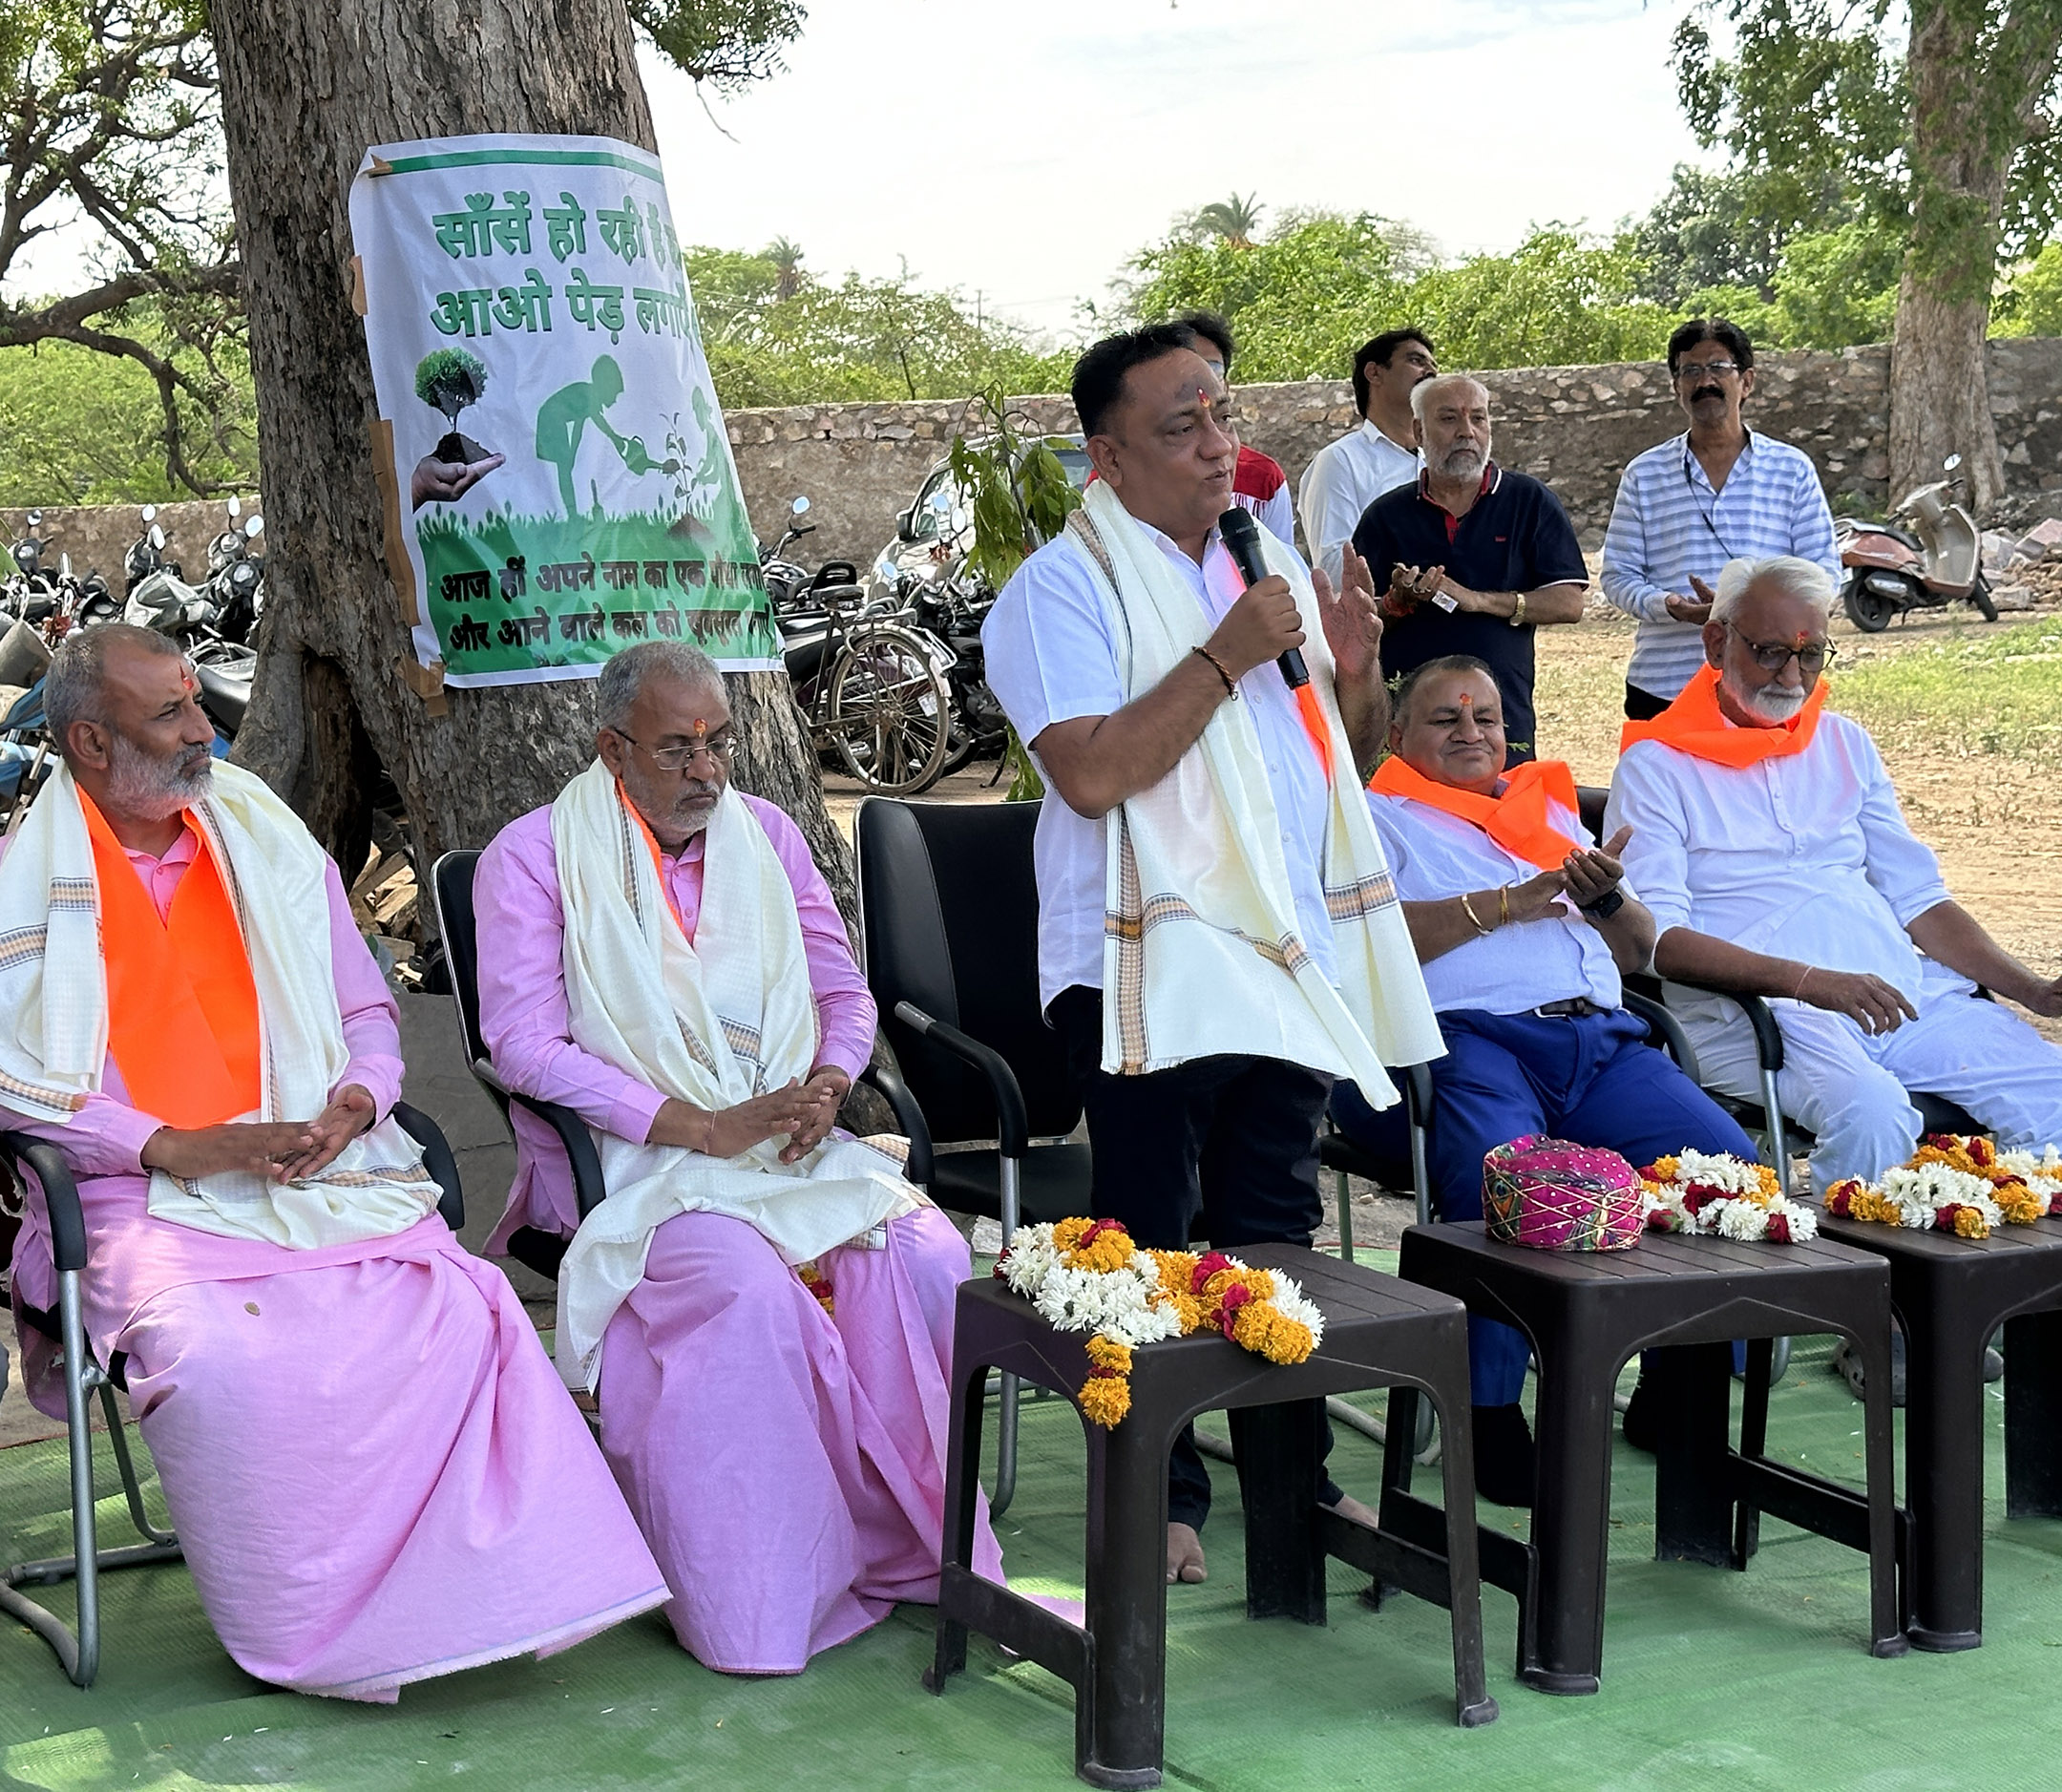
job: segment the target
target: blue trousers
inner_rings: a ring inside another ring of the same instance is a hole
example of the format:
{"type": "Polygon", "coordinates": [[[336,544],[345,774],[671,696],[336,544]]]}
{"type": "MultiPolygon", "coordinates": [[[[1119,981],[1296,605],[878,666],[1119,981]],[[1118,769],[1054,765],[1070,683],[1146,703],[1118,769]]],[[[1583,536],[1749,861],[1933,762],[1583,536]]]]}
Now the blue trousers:
{"type": "MultiPolygon", "coordinates": [[[[1434,1103],[1427,1143],[1434,1212],[1444,1221],[1481,1217],[1483,1160],[1487,1151],[1526,1133],[1542,1133],[1618,1152],[1638,1167],[1686,1148],[1755,1159],[1755,1148],[1739,1127],[1689,1079],[1666,1053],[1647,1044],[1647,1023],[1627,1011],[1578,1017],[1503,1016],[1460,1009],[1438,1016],[1449,1053],[1433,1065],[1434,1103]]],[[[1513,1404],[1521,1396],[1529,1350],[1525,1335],[1508,1325],[1470,1317],[1468,1324],[1472,1404],[1513,1404]]],[[[1389,1115],[1375,1116],[1350,1085],[1334,1093],[1333,1113],[1341,1128],[1375,1150],[1391,1147],[1389,1115]]]]}

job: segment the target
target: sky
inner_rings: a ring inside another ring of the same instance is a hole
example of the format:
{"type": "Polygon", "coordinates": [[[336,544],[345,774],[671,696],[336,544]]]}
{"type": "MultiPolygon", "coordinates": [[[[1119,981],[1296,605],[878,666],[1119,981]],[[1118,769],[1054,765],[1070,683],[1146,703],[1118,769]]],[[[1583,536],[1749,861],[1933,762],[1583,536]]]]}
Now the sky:
{"type": "Polygon", "coordinates": [[[999,0],[813,0],[785,73],[737,97],[708,96],[715,128],[686,77],[647,51],[643,60],[676,227],[684,241],[749,250],[786,235],[818,275],[894,276],[904,264],[926,286],[952,286],[1042,331],[1067,332],[1082,300],[1102,300],[1126,259],[1208,200],[1255,191],[1269,217],[1286,207],[1378,212],[1428,229],[1448,256],[1512,248],[1533,223],[1559,221],[1604,232],[1658,199],[1677,160],[1703,159],[1682,120],[1666,54],[1683,0],[1112,0],[1032,8],[999,0]]]}

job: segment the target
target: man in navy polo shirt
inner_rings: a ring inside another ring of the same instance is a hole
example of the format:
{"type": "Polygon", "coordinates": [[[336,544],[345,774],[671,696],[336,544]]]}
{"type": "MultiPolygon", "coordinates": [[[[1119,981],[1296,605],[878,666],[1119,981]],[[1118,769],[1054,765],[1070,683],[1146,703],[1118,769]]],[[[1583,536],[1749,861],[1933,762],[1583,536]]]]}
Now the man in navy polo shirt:
{"type": "Polygon", "coordinates": [[[1421,383],[1411,391],[1414,431],[1425,462],[1417,481],[1381,495],[1363,513],[1353,541],[1384,593],[1381,664],[1391,678],[1453,653],[1474,656],[1491,667],[1500,690],[1511,764],[1535,758],[1534,627],[1580,622],[1589,577],[1577,539],[1559,499],[1540,481],[1498,467],[1491,459],[1490,396],[1480,381],[1454,373],[1421,383]]]}

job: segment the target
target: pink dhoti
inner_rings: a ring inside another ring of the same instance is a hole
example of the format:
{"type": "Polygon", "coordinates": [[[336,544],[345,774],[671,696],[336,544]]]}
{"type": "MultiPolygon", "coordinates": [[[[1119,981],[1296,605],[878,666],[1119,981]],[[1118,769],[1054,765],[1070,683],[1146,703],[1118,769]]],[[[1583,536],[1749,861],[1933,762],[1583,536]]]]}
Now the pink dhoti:
{"type": "MultiPolygon", "coordinates": [[[[709,1212],[688,1212],[666,1221],[654,1234],[644,1278],[617,1312],[603,1339],[600,1385],[602,1446],[675,1594],[666,1610],[680,1641],[706,1666],[730,1673],[796,1674],[813,1655],[868,1629],[897,1601],[936,1602],[938,1582],[954,1294],[972,1270],[967,1245],[944,1214],[927,1207],[888,1225],[886,1249],[840,1248],[820,1262],[833,1292],[830,1313],[749,1224],[709,1212]]],[[[1000,1553],[982,1509],[974,1570],[1000,1581],[1000,1553]]]]}
{"type": "MultiPolygon", "coordinates": [[[[657,1567],[504,1275],[465,1252],[434,1213],[394,1237],[303,1253],[207,1234],[150,1217],[141,1177],[95,1177],[80,1185],[90,1235],[85,1323],[102,1362],[126,1352],[129,1393],[205,1613],[231,1655],[252,1676],[304,1692],[391,1703],[402,1684],[508,1656],[564,1648],[666,1597],[657,1567]]],[[[56,1300],[46,1221],[38,1192],[16,1254],[16,1297],[42,1308],[56,1300]]],[[[46,1340],[25,1333],[25,1368],[37,1405],[61,1416],[64,1397],[46,1340]]]]}

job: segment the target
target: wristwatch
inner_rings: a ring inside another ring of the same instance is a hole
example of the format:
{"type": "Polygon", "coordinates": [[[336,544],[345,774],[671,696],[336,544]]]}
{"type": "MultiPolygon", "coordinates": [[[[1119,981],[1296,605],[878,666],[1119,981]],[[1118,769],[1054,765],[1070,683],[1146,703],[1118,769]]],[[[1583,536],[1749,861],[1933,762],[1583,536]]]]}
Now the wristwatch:
{"type": "Polygon", "coordinates": [[[1599,922],[1608,920],[1623,907],[1626,899],[1620,891],[1613,888],[1593,902],[1580,906],[1580,912],[1599,922]]]}
{"type": "Polygon", "coordinates": [[[1521,591],[1514,594],[1514,608],[1508,620],[1508,625],[1514,628],[1524,625],[1526,603],[1526,594],[1521,591]]]}

